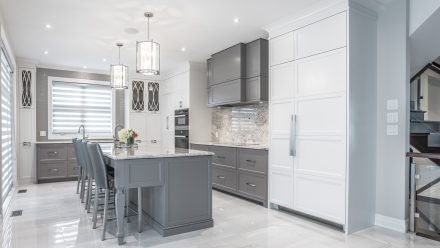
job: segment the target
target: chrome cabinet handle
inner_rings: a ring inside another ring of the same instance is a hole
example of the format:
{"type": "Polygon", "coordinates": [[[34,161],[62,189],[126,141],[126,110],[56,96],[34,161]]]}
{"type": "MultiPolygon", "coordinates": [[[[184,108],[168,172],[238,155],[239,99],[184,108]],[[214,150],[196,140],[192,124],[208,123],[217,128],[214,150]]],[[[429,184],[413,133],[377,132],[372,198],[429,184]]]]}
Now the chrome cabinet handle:
{"type": "Polygon", "coordinates": [[[250,159],[246,160],[246,162],[251,163],[256,163],[256,161],[254,160],[248,160],[250,159]]]}
{"type": "Polygon", "coordinates": [[[26,147],[28,146],[29,148],[31,146],[31,142],[22,142],[22,145],[26,147]]]}
{"type": "Polygon", "coordinates": [[[215,156],[219,159],[224,159],[226,157],[222,156],[217,156],[219,155],[215,156]]]}
{"type": "Polygon", "coordinates": [[[58,153],[55,151],[50,151],[46,153],[49,155],[55,155],[58,153]]]}
{"type": "Polygon", "coordinates": [[[289,152],[292,157],[296,156],[296,115],[294,114],[292,114],[291,119],[290,131],[289,152]]]}
{"type": "Polygon", "coordinates": [[[217,178],[221,179],[225,179],[225,177],[223,176],[217,176],[217,178]]]}
{"type": "Polygon", "coordinates": [[[55,169],[49,169],[49,171],[58,172],[58,169],[54,168],[55,169]]]}
{"type": "Polygon", "coordinates": [[[166,116],[166,129],[169,130],[169,116],[166,116]]]}
{"type": "Polygon", "coordinates": [[[258,185],[248,182],[245,184],[251,187],[255,187],[258,185]]]}

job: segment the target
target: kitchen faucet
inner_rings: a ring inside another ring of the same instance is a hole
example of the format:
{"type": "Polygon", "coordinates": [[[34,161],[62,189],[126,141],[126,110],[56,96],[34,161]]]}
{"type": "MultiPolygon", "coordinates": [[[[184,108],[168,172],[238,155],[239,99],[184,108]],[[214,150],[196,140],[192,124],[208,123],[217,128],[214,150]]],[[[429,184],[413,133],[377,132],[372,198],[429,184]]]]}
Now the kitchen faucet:
{"type": "Polygon", "coordinates": [[[119,141],[118,130],[120,130],[124,128],[122,125],[117,125],[114,130],[114,139],[115,141],[119,141]]]}
{"type": "Polygon", "coordinates": [[[82,137],[83,135],[82,139],[85,140],[86,136],[85,135],[86,129],[85,131],[85,127],[83,124],[79,126],[78,133],[80,133],[81,132],[81,128],[82,128],[82,137]]]}

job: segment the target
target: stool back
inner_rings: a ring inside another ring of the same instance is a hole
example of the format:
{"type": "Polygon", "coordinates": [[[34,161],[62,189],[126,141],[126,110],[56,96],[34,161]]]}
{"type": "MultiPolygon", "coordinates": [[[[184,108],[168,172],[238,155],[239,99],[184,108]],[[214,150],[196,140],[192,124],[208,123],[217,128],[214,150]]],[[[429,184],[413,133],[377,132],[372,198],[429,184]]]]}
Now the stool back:
{"type": "Polygon", "coordinates": [[[108,189],[109,187],[108,183],[107,168],[103,157],[101,148],[99,144],[93,143],[88,143],[87,145],[87,149],[94,172],[95,180],[97,187],[105,189],[108,189]]]}

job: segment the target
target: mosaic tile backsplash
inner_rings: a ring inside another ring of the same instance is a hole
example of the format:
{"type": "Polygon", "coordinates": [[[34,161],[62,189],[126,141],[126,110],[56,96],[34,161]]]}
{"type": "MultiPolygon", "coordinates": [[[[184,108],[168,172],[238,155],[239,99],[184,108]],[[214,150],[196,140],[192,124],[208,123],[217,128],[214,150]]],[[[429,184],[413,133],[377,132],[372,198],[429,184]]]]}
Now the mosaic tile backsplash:
{"type": "Polygon", "coordinates": [[[260,104],[231,107],[225,107],[217,108],[213,111],[212,118],[212,142],[226,143],[267,144],[268,142],[268,107],[267,103],[262,103],[260,104]]]}

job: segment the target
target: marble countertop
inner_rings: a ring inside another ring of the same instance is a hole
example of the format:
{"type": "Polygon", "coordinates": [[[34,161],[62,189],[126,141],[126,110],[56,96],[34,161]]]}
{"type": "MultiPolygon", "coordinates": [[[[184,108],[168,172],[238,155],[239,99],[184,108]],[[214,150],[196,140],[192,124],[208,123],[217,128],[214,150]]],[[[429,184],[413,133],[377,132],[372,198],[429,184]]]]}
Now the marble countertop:
{"type": "MultiPolygon", "coordinates": [[[[72,140],[50,140],[48,141],[38,141],[34,143],[36,144],[71,144],[72,142],[72,140]]],[[[111,139],[91,139],[87,141],[102,143],[112,143],[115,141],[111,139]]]]}
{"type": "Polygon", "coordinates": [[[268,150],[268,146],[263,144],[237,144],[227,143],[209,142],[191,142],[191,144],[202,145],[222,146],[229,147],[244,148],[249,149],[253,149],[268,150]]]}
{"type": "Polygon", "coordinates": [[[102,149],[103,155],[111,159],[116,160],[142,159],[155,158],[185,157],[198,156],[210,156],[215,154],[210,152],[195,150],[178,148],[174,148],[164,147],[160,145],[139,144],[138,148],[118,148],[111,144],[105,143],[100,144],[102,149]]]}

